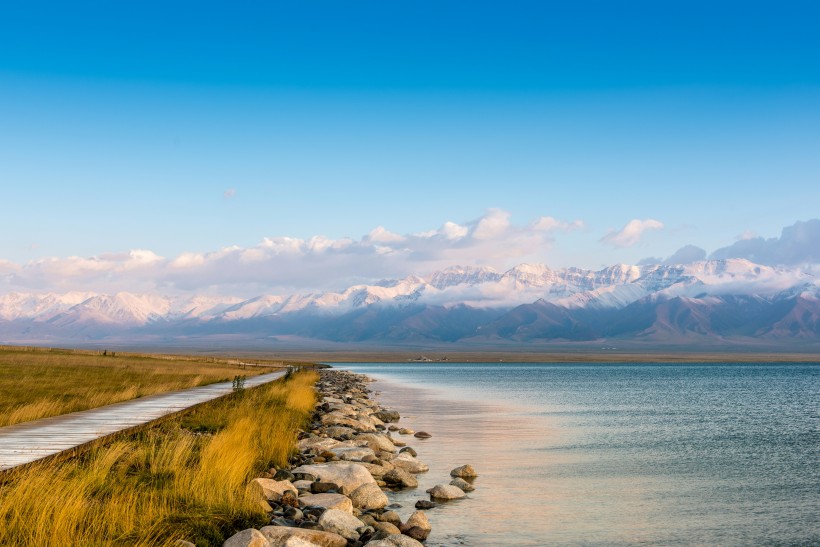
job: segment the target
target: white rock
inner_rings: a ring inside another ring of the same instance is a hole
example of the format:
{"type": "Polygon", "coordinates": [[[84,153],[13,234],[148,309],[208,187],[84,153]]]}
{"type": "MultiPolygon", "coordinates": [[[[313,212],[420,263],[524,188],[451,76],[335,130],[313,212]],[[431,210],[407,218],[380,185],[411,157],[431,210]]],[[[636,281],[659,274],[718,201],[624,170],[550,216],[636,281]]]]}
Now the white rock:
{"type": "Polygon", "coordinates": [[[423,547],[423,544],[407,536],[398,534],[394,535],[390,535],[383,539],[366,543],[367,547],[423,547]]]}
{"type": "Polygon", "coordinates": [[[395,450],[393,441],[388,436],[379,434],[365,433],[356,436],[353,441],[362,441],[366,442],[368,447],[375,451],[381,450],[388,451],[393,451],[395,450]]]}
{"type": "Polygon", "coordinates": [[[256,478],[249,482],[249,489],[257,492],[267,500],[271,500],[278,501],[286,491],[291,491],[298,496],[298,490],[291,482],[286,480],[278,481],[272,479],[260,478],[256,478]]]}
{"type": "Polygon", "coordinates": [[[323,547],[346,547],[347,543],[346,539],[334,533],[324,531],[303,529],[291,527],[275,526],[266,526],[261,529],[262,534],[270,541],[270,547],[284,547],[289,545],[287,542],[293,538],[299,538],[309,542],[312,545],[323,547]]]}
{"type": "Polygon", "coordinates": [[[359,487],[349,495],[354,507],[364,510],[379,509],[384,508],[389,502],[388,498],[378,485],[374,483],[368,483],[359,487]]]}
{"type": "Polygon", "coordinates": [[[375,454],[373,450],[367,447],[339,447],[335,448],[331,448],[329,451],[336,455],[339,459],[349,461],[359,461],[368,456],[375,457],[375,454]]]}
{"type": "Polygon", "coordinates": [[[467,495],[459,488],[452,485],[437,484],[437,485],[427,491],[432,499],[443,500],[450,500],[463,498],[467,495]]]}
{"type": "Polygon", "coordinates": [[[223,547],[271,547],[269,540],[259,530],[253,529],[247,529],[233,535],[223,543],[223,547]]]}
{"type": "Polygon", "coordinates": [[[317,477],[323,482],[329,482],[334,483],[339,486],[341,494],[348,494],[363,484],[371,483],[375,481],[369,471],[363,466],[355,463],[343,462],[329,462],[320,464],[304,465],[292,470],[293,473],[308,473],[317,477]]]}
{"type": "Polygon", "coordinates": [[[414,457],[407,452],[400,453],[400,454],[391,460],[391,463],[396,467],[415,474],[429,471],[429,466],[414,457]]]}
{"type": "Polygon", "coordinates": [[[317,506],[339,510],[352,514],[353,512],[353,504],[350,498],[344,495],[335,493],[323,493],[319,494],[309,494],[301,496],[299,500],[300,507],[313,506],[317,506]]]}
{"type": "Polygon", "coordinates": [[[327,509],[321,516],[318,522],[325,531],[335,533],[349,540],[354,541],[358,540],[360,535],[357,529],[366,525],[363,522],[350,514],[345,512],[333,509],[327,509]]]}

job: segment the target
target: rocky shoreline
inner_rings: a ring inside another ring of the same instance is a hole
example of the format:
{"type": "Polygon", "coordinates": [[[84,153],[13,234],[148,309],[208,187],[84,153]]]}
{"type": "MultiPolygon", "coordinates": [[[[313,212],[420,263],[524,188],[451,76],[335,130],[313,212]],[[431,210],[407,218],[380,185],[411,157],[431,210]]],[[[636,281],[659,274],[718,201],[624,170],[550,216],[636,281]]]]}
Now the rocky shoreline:
{"type": "Polygon", "coordinates": [[[432,529],[425,512],[451,500],[463,498],[474,489],[473,482],[478,473],[469,465],[460,465],[416,502],[414,512],[403,522],[396,510],[402,506],[390,503],[385,491],[418,488],[416,475],[430,470],[407,443],[414,438],[423,439],[431,436],[423,431],[416,432],[399,426],[400,413],[381,406],[371,398],[366,376],[336,369],[321,370],[317,387],[319,399],[308,430],[299,433],[298,452],[287,469],[275,469],[251,481],[249,487],[271,517],[270,525],[257,529],[243,530],[226,540],[223,547],[361,547],[409,547],[423,545],[432,529]]]}

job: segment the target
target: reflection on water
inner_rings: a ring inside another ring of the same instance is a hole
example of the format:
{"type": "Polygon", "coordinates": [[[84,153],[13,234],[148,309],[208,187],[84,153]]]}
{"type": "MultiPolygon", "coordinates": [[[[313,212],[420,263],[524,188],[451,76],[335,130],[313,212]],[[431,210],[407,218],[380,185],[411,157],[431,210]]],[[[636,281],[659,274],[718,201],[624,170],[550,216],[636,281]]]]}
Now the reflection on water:
{"type": "Polygon", "coordinates": [[[820,544],[820,470],[820,367],[808,365],[733,366],[513,365],[456,363],[445,365],[357,364],[343,366],[378,379],[371,387],[384,402],[402,413],[401,425],[433,434],[430,440],[403,437],[430,467],[430,472],[418,476],[420,488],[391,495],[403,508],[398,511],[406,518],[431,485],[450,482],[449,469],[470,462],[480,473],[470,497],[427,512],[434,529],[428,545],[466,545],[761,544],[820,544]]]}

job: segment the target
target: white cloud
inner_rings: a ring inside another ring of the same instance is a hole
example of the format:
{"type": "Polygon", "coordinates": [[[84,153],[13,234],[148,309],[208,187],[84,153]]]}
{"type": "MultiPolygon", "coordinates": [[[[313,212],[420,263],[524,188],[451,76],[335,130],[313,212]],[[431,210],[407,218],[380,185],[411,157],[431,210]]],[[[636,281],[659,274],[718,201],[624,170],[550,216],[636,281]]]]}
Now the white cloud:
{"type": "Polygon", "coordinates": [[[229,188],[223,192],[223,199],[227,200],[231,199],[235,197],[237,192],[235,188],[229,188]]]}
{"type": "Polygon", "coordinates": [[[401,235],[379,226],[360,239],[316,237],[305,239],[282,236],[264,238],[259,244],[249,247],[230,246],[205,253],[186,252],[171,258],[164,258],[149,250],[140,249],[122,253],[107,253],[92,257],[43,258],[20,265],[0,260],[0,288],[52,290],[131,291],[161,290],[165,292],[203,290],[213,293],[248,295],[280,291],[336,288],[359,282],[424,273],[455,264],[491,266],[505,268],[523,261],[548,261],[555,234],[584,225],[580,221],[566,222],[544,216],[522,227],[511,223],[509,212],[492,208],[484,216],[467,223],[446,222],[438,229],[422,233],[401,235]]]}
{"type": "Polygon", "coordinates": [[[532,228],[535,230],[548,232],[555,231],[559,231],[568,232],[574,230],[583,229],[585,226],[583,221],[577,220],[570,222],[561,221],[550,216],[545,216],[538,219],[532,223],[532,228]]]}
{"type": "Polygon", "coordinates": [[[647,219],[643,220],[637,219],[633,219],[626,224],[620,231],[611,231],[600,240],[601,241],[612,245],[616,247],[630,247],[640,242],[644,233],[650,230],[661,230],[664,226],[662,222],[652,219],[647,219]]]}

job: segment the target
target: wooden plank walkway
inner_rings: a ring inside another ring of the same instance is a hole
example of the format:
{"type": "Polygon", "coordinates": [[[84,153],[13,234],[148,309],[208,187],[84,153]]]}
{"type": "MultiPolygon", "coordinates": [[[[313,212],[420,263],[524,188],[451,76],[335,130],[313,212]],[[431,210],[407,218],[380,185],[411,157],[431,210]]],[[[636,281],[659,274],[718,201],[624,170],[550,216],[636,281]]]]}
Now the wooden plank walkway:
{"type": "MultiPolygon", "coordinates": [[[[26,464],[79,446],[109,435],[129,429],[180,411],[192,406],[226,395],[232,391],[232,382],[223,382],[205,386],[154,395],[88,410],[22,423],[0,428],[0,471],[26,464]]],[[[245,382],[246,389],[284,377],[286,370],[250,377],[245,382]]]]}

